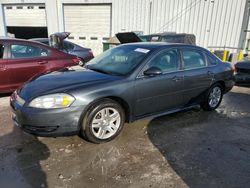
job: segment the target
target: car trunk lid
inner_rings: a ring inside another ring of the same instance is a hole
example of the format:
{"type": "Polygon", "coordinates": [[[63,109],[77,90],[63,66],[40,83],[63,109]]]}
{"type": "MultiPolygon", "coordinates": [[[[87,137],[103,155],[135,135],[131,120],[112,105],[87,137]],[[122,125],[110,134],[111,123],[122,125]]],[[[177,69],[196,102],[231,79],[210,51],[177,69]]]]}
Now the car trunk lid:
{"type": "Polygon", "coordinates": [[[58,33],[54,33],[49,36],[49,40],[50,46],[51,46],[60,50],[63,50],[64,49],[64,45],[63,42],[65,39],[69,37],[70,33],[71,32],[56,32],[58,33]]]}
{"type": "Polygon", "coordinates": [[[122,33],[117,33],[116,36],[118,40],[119,40],[121,44],[129,43],[142,42],[142,40],[133,32],[126,32],[122,33]]]}

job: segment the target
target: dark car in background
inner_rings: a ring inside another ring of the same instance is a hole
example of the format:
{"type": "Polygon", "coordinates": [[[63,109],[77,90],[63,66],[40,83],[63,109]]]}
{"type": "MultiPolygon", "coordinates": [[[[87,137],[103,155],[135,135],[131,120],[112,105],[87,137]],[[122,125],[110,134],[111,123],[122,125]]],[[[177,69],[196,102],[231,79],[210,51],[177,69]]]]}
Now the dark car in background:
{"type": "Polygon", "coordinates": [[[44,73],[49,71],[53,71],[61,69],[65,67],[77,65],[80,60],[76,56],[64,53],[58,50],[42,44],[41,43],[24,40],[18,39],[4,38],[0,38],[0,93],[12,92],[32,77],[37,74],[44,73]]]}
{"type": "Polygon", "coordinates": [[[76,56],[80,58],[81,60],[79,63],[79,65],[83,66],[83,65],[94,57],[92,50],[89,48],[82,47],[69,41],[65,40],[70,34],[71,33],[65,32],[61,32],[59,33],[55,33],[51,35],[50,34],[50,38],[38,38],[30,39],[31,41],[35,41],[40,42],[44,44],[58,49],[66,53],[68,53],[76,56]],[[55,44],[58,42],[60,44],[55,44]]]}
{"type": "Polygon", "coordinates": [[[242,85],[250,86],[250,60],[245,60],[243,61],[237,62],[235,65],[235,74],[236,84],[238,85],[240,85],[244,86],[242,85]]]}
{"type": "Polygon", "coordinates": [[[106,142],[111,140],[119,134],[125,122],[131,122],[135,120],[149,116],[155,116],[164,115],[186,109],[199,106],[208,111],[216,109],[219,105],[224,94],[234,86],[233,69],[230,63],[224,63],[209,51],[203,48],[197,46],[180,44],[159,43],[134,43],[122,45],[108,50],[103,53],[89,62],[83,70],[68,70],[46,74],[32,79],[21,88],[16,91],[11,97],[11,105],[13,112],[13,118],[14,124],[20,127],[25,131],[36,135],[47,136],[55,136],[81,133],[83,137],[92,142],[97,143],[106,142]]]}
{"type": "Polygon", "coordinates": [[[161,42],[176,43],[191,44],[195,45],[196,43],[196,38],[194,34],[181,33],[169,32],[165,32],[163,33],[159,33],[147,35],[142,35],[138,37],[140,37],[142,41],[149,42],[161,42]]]}

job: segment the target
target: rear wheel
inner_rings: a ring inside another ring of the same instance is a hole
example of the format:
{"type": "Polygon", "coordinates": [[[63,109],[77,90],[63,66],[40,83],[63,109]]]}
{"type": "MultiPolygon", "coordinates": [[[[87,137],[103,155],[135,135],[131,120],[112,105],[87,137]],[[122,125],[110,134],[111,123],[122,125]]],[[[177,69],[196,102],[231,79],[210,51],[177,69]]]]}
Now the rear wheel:
{"type": "Polygon", "coordinates": [[[81,57],[80,60],[78,64],[80,64],[78,65],[83,67],[85,63],[83,59],[81,57]]]}
{"type": "Polygon", "coordinates": [[[85,117],[82,126],[82,133],[85,138],[90,141],[94,143],[98,143],[107,142],[113,139],[117,136],[118,136],[124,124],[125,118],[124,112],[122,108],[119,104],[114,101],[109,99],[105,99],[95,104],[90,108],[85,117]]]}
{"type": "Polygon", "coordinates": [[[210,88],[206,94],[204,103],[202,104],[202,108],[205,110],[209,111],[214,110],[219,106],[222,100],[223,96],[223,88],[220,83],[216,84],[215,84],[211,87],[210,88]]]}

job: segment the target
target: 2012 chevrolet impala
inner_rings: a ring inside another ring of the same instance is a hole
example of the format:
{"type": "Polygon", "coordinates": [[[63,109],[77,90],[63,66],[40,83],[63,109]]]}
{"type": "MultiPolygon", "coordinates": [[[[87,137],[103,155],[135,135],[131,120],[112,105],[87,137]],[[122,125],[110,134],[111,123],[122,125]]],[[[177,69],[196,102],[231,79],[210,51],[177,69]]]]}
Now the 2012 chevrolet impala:
{"type": "Polygon", "coordinates": [[[125,122],[130,122],[148,116],[156,116],[168,114],[199,105],[205,110],[213,110],[217,108],[222,100],[223,94],[229,91],[234,86],[233,70],[232,66],[228,63],[223,62],[207,50],[198,46],[179,44],[155,43],[130,43],[132,44],[121,45],[107,51],[95,58],[87,64],[83,70],[68,70],[53,72],[35,77],[15,92],[11,97],[11,106],[13,110],[13,122],[25,131],[36,135],[45,136],[56,136],[81,133],[85,139],[95,143],[100,143],[109,141],[113,139],[120,133],[125,122]]]}

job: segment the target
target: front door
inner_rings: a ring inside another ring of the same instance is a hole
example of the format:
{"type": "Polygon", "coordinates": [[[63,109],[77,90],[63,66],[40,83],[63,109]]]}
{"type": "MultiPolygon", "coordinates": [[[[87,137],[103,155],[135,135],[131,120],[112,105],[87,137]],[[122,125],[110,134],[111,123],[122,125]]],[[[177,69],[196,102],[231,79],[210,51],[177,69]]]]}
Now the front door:
{"type": "Polygon", "coordinates": [[[182,105],[182,97],[183,77],[183,73],[180,69],[180,65],[179,54],[178,50],[174,49],[164,50],[155,55],[146,66],[142,71],[142,72],[147,69],[151,67],[156,67],[160,69],[162,73],[161,75],[153,76],[146,76],[142,73],[137,79],[135,85],[136,94],[135,111],[135,116],[141,116],[155,113],[172,109],[176,108],[182,105]]]}

